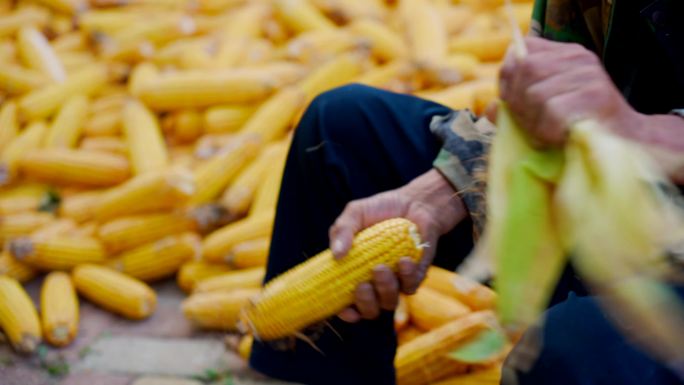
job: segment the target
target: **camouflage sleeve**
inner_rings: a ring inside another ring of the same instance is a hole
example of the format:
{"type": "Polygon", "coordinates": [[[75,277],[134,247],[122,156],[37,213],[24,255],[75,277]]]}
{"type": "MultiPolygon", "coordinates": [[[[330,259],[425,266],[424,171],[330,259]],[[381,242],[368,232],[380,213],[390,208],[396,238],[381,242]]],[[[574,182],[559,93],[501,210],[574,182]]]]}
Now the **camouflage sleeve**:
{"type": "Polygon", "coordinates": [[[486,207],[485,202],[487,155],[494,130],[494,126],[485,118],[477,119],[467,111],[454,111],[446,115],[433,118],[430,128],[433,133],[443,141],[443,147],[433,165],[438,171],[444,175],[457,190],[470,214],[474,224],[473,235],[476,240],[482,232],[486,219],[486,207]]]}

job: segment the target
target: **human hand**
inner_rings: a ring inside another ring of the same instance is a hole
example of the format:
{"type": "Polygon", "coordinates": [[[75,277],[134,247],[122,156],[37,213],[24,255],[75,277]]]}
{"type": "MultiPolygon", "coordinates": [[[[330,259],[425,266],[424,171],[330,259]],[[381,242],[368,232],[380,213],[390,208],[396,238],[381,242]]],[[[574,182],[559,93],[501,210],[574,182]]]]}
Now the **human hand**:
{"type": "Polygon", "coordinates": [[[630,106],[615,86],[596,55],[578,44],[560,43],[528,36],[525,41],[529,54],[523,58],[518,58],[509,51],[501,72],[500,85],[501,98],[507,103],[514,116],[536,144],[543,146],[557,146],[563,144],[568,134],[569,127],[575,122],[585,119],[594,119],[612,131],[629,136],[640,128],[643,116],[630,106]]]}
{"type": "Polygon", "coordinates": [[[373,319],[378,317],[381,310],[393,310],[397,307],[399,291],[409,294],[414,293],[423,278],[434,256],[438,238],[449,231],[466,216],[465,207],[448,181],[437,171],[433,169],[417,178],[403,187],[349,203],[330,229],[331,249],[336,259],[345,257],[351,247],[354,234],[376,223],[395,217],[403,217],[413,221],[417,225],[422,240],[431,246],[424,249],[422,257],[418,265],[408,258],[400,260],[397,275],[387,266],[376,266],[373,272],[373,282],[363,283],[357,287],[355,295],[355,305],[340,312],[339,317],[348,322],[356,322],[362,319],[373,319]]]}

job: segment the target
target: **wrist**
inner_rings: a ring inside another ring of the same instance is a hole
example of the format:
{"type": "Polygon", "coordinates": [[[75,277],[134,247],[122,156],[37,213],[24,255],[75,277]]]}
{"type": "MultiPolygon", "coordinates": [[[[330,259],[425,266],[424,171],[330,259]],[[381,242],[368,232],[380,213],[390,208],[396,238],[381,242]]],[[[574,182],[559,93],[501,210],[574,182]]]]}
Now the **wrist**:
{"type": "Polygon", "coordinates": [[[457,191],[445,177],[437,170],[433,168],[429,171],[416,178],[404,187],[406,193],[413,203],[420,205],[428,211],[435,221],[439,223],[440,231],[440,235],[449,231],[459,222],[467,216],[467,211],[465,206],[457,191]]]}

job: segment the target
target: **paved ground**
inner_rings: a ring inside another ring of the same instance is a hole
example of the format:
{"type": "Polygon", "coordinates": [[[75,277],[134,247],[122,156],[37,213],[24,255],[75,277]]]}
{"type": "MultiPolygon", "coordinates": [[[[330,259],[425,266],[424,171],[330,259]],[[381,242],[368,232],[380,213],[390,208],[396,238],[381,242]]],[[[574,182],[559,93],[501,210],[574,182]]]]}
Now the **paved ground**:
{"type": "MultiPolygon", "coordinates": [[[[228,385],[284,385],[284,383],[268,380],[250,370],[241,359],[225,347],[223,334],[196,331],[180,312],[179,306],[184,296],[172,280],[154,286],[159,296],[158,310],[149,320],[132,322],[112,315],[82,300],[81,305],[81,321],[79,335],[75,342],[67,348],[57,349],[42,347],[33,357],[23,357],[15,354],[5,345],[0,346],[0,385],[198,385],[205,384],[228,385]]],[[[32,282],[27,287],[36,302],[41,282],[32,282]]]]}

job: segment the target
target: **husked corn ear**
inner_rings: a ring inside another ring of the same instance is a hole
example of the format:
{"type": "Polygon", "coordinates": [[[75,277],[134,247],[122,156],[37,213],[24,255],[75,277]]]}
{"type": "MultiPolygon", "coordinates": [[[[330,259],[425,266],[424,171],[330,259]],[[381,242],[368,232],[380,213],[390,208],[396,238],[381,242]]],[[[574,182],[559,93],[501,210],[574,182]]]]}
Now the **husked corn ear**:
{"type": "Polygon", "coordinates": [[[435,87],[452,86],[467,80],[472,80],[477,77],[477,71],[481,64],[475,56],[468,54],[452,54],[439,61],[422,65],[420,69],[420,75],[425,86],[430,87],[435,87]]]}
{"type": "Polygon", "coordinates": [[[18,104],[21,115],[27,119],[35,119],[46,118],[53,114],[63,102],[65,100],[77,94],[91,95],[103,87],[108,79],[108,69],[101,65],[93,65],[83,69],[77,73],[70,75],[68,79],[63,82],[52,84],[34,91],[24,96],[20,99],[18,104]]]}
{"type": "Polygon", "coordinates": [[[281,138],[292,124],[293,120],[299,111],[303,108],[306,101],[306,95],[299,87],[289,87],[278,92],[262,104],[245,124],[240,132],[246,134],[255,134],[267,142],[281,138]]]}
{"type": "Polygon", "coordinates": [[[167,237],[125,252],[110,262],[110,266],[128,275],[147,282],[159,280],[175,274],[183,263],[191,259],[199,257],[201,244],[198,235],[191,233],[187,233],[182,235],[167,237]]]}
{"type": "Polygon", "coordinates": [[[110,109],[94,114],[86,121],[83,130],[85,136],[112,136],[119,135],[122,130],[122,116],[121,109],[118,108],[114,109],[110,109]]]}
{"type": "Polygon", "coordinates": [[[381,264],[396,270],[398,262],[402,257],[408,257],[416,261],[423,255],[417,228],[411,221],[401,218],[395,218],[381,222],[362,231],[356,235],[349,253],[342,259],[336,260],[328,249],[268,282],[259,299],[245,310],[241,317],[242,325],[246,328],[258,339],[269,340],[293,335],[305,327],[334,315],[354,302],[354,291],[360,283],[371,281],[373,268],[381,264]]]}
{"type": "Polygon", "coordinates": [[[86,191],[84,192],[65,197],[61,200],[59,208],[59,215],[63,217],[70,218],[77,222],[84,222],[93,218],[95,209],[104,193],[104,191],[86,191]]]}
{"type": "Polygon", "coordinates": [[[331,29],[323,31],[309,31],[298,36],[288,43],[286,49],[286,54],[288,58],[305,63],[316,63],[344,52],[362,47],[366,42],[346,30],[340,29],[331,29]]]}
{"type": "Polygon", "coordinates": [[[124,183],[105,192],[98,198],[97,205],[94,210],[95,217],[100,221],[105,221],[116,217],[136,214],[174,207],[187,199],[193,194],[195,187],[191,174],[176,170],[171,170],[163,173],[150,173],[137,176],[124,183]]]}
{"type": "Polygon", "coordinates": [[[204,131],[207,133],[225,133],[238,131],[247,121],[251,117],[255,110],[253,106],[239,106],[217,106],[208,108],[204,114],[204,131]]]}
{"type": "Polygon", "coordinates": [[[412,58],[421,63],[430,63],[438,61],[444,58],[448,51],[448,34],[444,21],[440,15],[438,10],[431,1],[421,0],[401,0],[399,7],[399,11],[402,19],[410,49],[412,58]]]}
{"type": "Polygon", "coordinates": [[[231,291],[239,289],[255,289],[261,287],[267,270],[263,267],[256,267],[249,269],[228,271],[228,272],[204,279],[196,283],[193,293],[205,293],[217,291],[231,291]]]}
{"type": "Polygon", "coordinates": [[[9,244],[9,251],[14,258],[41,270],[69,270],[81,264],[88,263],[101,263],[105,261],[106,257],[106,253],[103,246],[97,239],[85,237],[79,237],[63,235],[46,238],[32,237],[23,237],[12,240],[9,244]]]}
{"type": "Polygon", "coordinates": [[[93,137],[85,138],[81,141],[79,149],[89,151],[109,153],[117,155],[128,155],[128,149],[126,143],[121,138],[113,136],[102,136],[100,137],[93,137]]]}
{"type": "Polygon", "coordinates": [[[0,17],[0,36],[7,36],[11,35],[17,31],[22,27],[26,25],[35,25],[41,27],[47,24],[50,19],[50,14],[43,7],[26,6],[12,13],[3,13],[0,17]]]}
{"type": "Polygon", "coordinates": [[[310,73],[299,85],[306,94],[308,100],[312,99],[316,96],[324,92],[347,83],[357,77],[364,69],[366,62],[366,57],[358,53],[348,53],[328,61],[310,73]]]}
{"type": "Polygon", "coordinates": [[[466,109],[473,110],[475,106],[475,89],[463,83],[446,88],[437,90],[430,90],[419,92],[416,95],[420,97],[446,106],[456,110],[466,109]]]}
{"type": "Polygon", "coordinates": [[[185,316],[201,328],[226,331],[237,331],[237,325],[240,313],[247,304],[259,294],[260,289],[237,289],[239,290],[201,293],[195,293],[183,301],[182,306],[182,310],[185,316]]]}
{"type": "Polygon", "coordinates": [[[74,148],[81,134],[83,126],[87,117],[89,106],[89,102],[88,98],[82,95],[77,95],[66,101],[59,111],[52,123],[47,133],[44,143],[44,147],[74,148]]]}
{"type": "Polygon", "coordinates": [[[256,215],[263,212],[270,212],[275,210],[277,205],[281,183],[283,175],[287,152],[283,152],[277,156],[279,158],[274,160],[271,167],[267,172],[261,185],[255,195],[249,211],[250,215],[256,215]]]}
{"type": "Polygon", "coordinates": [[[253,336],[251,335],[244,335],[240,340],[238,347],[238,353],[240,357],[247,361],[250,357],[253,343],[253,336]]]}
{"type": "Polygon", "coordinates": [[[407,297],[408,304],[411,322],[421,330],[428,331],[436,328],[446,323],[470,313],[470,309],[465,305],[454,298],[440,293],[426,287],[421,287],[415,294],[407,297]]]}
{"type": "Polygon", "coordinates": [[[62,12],[69,14],[72,14],[78,10],[85,7],[84,1],[78,0],[39,0],[38,2],[57,11],[62,12]]]}
{"type": "Polygon", "coordinates": [[[150,172],[158,172],[163,170],[167,167],[169,162],[165,144],[156,116],[141,103],[132,99],[125,105],[122,115],[123,129],[128,147],[134,173],[138,175],[150,172]]]}
{"type": "Polygon", "coordinates": [[[5,275],[17,280],[22,283],[30,280],[35,277],[37,273],[35,269],[30,266],[15,260],[7,251],[3,251],[0,255],[0,276],[5,275]]]}
{"type": "Polygon", "coordinates": [[[228,264],[233,267],[238,269],[265,266],[267,261],[270,245],[270,238],[267,237],[257,239],[243,242],[235,245],[228,256],[228,264]]]}
{"type": "Polygon", "coordinates": [[[43,329],[43,333],[45,340],[54,346],[65,346],[71,343],[76,336],[78,330],[79,320],[79,305],[76,293],[70,277],[67,273],[61,272],[51,272],[45,279],[41,291],[41,316],[43,329]]]}
{"type": "Polygon", "coordinates": [[[293,31],[299,33],[314,30],[325,30],[335,28],[335,25],[307,0],[275,0],[274,5],[277,13],[281,20],[293,31]]]}
{"type": "Polygon", "coordinates": [[[483,61],[495,61],[503,59],[507,49],[511,41],[512,37],[509,32],[490,32],[488,33],[477,34],[462,36],[458,37],[451,41],[449,47],[450,51],[456,53],[466,53],[474,55],[483,61]]]}
{"type": "Polygon", "coordinates": [[[143,319],[148,317],[156,310],[156,294],[150,287],[141,281],[106,267],[95,265],[85,264],[75,268],[72,274],[72,278],[78,293],[99,306],[112,312],[131,319],[143,319]]]}
{"type": "Polygon", "coordinates": [[[216,231],[208,235],[203,242],[203,256],[206,261],[213,262],[226,262],[230,252],[237,244],[247,241],[270,236],[272,232],[273,222],[275,213],[272,211],[266,211],[253,215],[251,215],[244,219],[231,223],[216,231]]]}
{"type": "Polygon", "coordinates": [[[130,79],[128,83],[128,90],[131,94],[135,96],[139,95],[141,88],[148,82],[153,79],[156,79],[159,75],[159,71],[155,64],[150,62],[144,62],[135,66],[131,74],[130,79]]]}
{"type": "Polygon", "coordinates": [[[31,233],[30,236],[40,238],[46,238],[65,235],[69,234],[77,228],[76,222],[71,219],[67,218],[60,218],[55,220],[44,225],[31,233]]]}
{"type": "Polygon", "coordinates": [[[15,350],[22,353],[31,353],[36,349],[41,340],[41,328],[40,323],[36,309],[31,299],[16,279],[0,274],[0,327],[7,338],[15,350]]]}
{"type": "Polygon", "coordinates": [[[48,41],[44,35],[39,30],[32,26],[27,26],[20,29],[17,35],[17,43],[20,57],[25,65],[41,72],[56,82],[62,82],[66,80],[66,73],[63,65],[48,41]]]}
{"type": "Polygon", "coordinates": [[[446,270],[432,265],[428,270],[422,286],[452,297],[467,305],[474,310],[494,309],[496,302],[496,293],[491,289],[457,273],[446,270]]]}
{"type": "Polygon", "coordinates": [[[4,63],[0,68],[0,89],[14,95],[19,94],[23,94],[27,92],[34,91],[47,83],[47,78],[41,73],[37,71],[28,69],[9,63],[4,63]]]}
{"type": "Polygon", "coordinates": [[[55,38],[50,42],[53,48],[57,53],[64,52],[77,51],[81,51],[87,49],[87,40],[86,36],[79,31],[72,31],[60,35],[55,38]]]}
{"type": "Polygon", "coordinates": [[[407,57],[409,52],[404,40],[397,33],[393,31],[380,21],[369,19],[361,19],[353,22],[349,27],[355,34],[369,41],[372,53],[376,57],[381,60],[386,61],[407,57]]]}
{"type": "Polygon", "coordinates": [[[72,184],[86,186],[104,187],[118,184],[128,179],[130,172],[129,162],[125,157],[109,153],[83,150],[75,150],[63,148],[33,150],[24,155],[20,161],[20,169],[25,175],[36,179],[62,184],[72,184]]]}
{"type": "Polygon", "coordinates": [[[197,283],[203,280],[229,272],[231,268],[222,264],[211,264],[201,261],[190,261],[184,263],[180,268],[177,275],[177,281],[178,285],[183,291],[188,292],[193,291],[197,283]]]}
{"type": "Polygon", "coordinates": [[[6,242],[10,239],[30,234],[34,230],[51,222],[55,219],[52,214],[43,212],[27,212],[25,213],[19,213],[0,217],[0,243],[6,242]]]}
{"type": "Polygon", "coordinates": [[[239,140],[232,145],[226,146],[217,154],[210,159],[199,165],[194,172],[194,178],[196,189],[194,194],[190,200],[189,204],[196,205],[207,203],[216,198],[239,173],[257,154],[261,146],[261,141],[257,138],[247,134],[243,140],[239,140]]]}
{"type": "Polygon", "coordinates": [[[164,213],[162,214],[151,214],[131,216],[118,218],[103,224],[98,231],[98,237],[110,252],[118,252],[131,249],[168,236],[185,232],[196,230],[197,225],[194,219],[189,215],[181,213],[164,213]]]}
{"type": "Polygon", "coordinates": [[[408,325],[407,327],[397,333],[397,342],[399,346],[403,345],[421,335],[425,333],[412,325],[408,325]]]}
{"type": "Polygon", "coordinates": [[[38,211],[41,205],[49,196],[50,191],[47,186],[38,184],[23,184],[4,191],[0,195],[0,215],[5,215],[31,211],[38,211]]]}
{"type": "Polygon", "coordinates": [[[466,374],[458,375],[432,384],[434,385],[498,385],[501,383],[502,371],[501,365],[497,364],[490,367],[473,371],[466,374]]]}
{"type": "Polygon", "coordinates": [[[18,135],[19,131],[16,103],[12,101],[8,101],[3,103],[2,107],[0,107],[0,154],[8,144],[18,135]]]}
{"type": "Polygon", "coordinates": [[[394,313],[394,328],[397,333],[407,328],[409,323],[409,314],[407,301],[405,295],[400,295],[397,306],[394,313]]]}
{"type": "Polygon", "coordinates": [[[173,132],[173,137],[177,140],[184,143],[191,142],[197,139],[203,133],[202,120],[202,114],[196,110],[183,110],[175,113],[175,122],[173,132]]]}
{"type": "Polygon", "coordinates": [[[36,121],[27,126],[20,135],[14,138],[6,147],[0,156],[0,185],[8,184],[12,179],[16,177],[18,165],[22,156],[27,152],[39,148],[47,131],[47,125],[42,121],[36,121]]]}
{"type": "Polygon", "coordinates": [[[467,366],[451,359],[447,356],[466,340],[495,322],[495,318],[492,312],[475,312],[450,322],[436,329],[415,338],[399,347],[395,359],[396,376],[398,385],[418,385],[429,384],[435,381],[443,379],[453,375],[466,372],[467,366]]]}
{"type": "Polygon", "coordinates": [[[416,67],[408,61],[402,60],[395,60],[395,61],[376,67],[366,72],[357,78],[354,82],[378,88],[383,88],[392,90],[405,92],[411,89],[410,84],[413,76],[416,72],[416,67]]]}
{"type": "Polygon", "coordinates": [[[189,71],[163,75],[151,80],[140,86],[138,93],[140,99],[151,108],[161,110],[202,107],[218,104],[253,102],[264,98],[272,92],[275,83],[272,77],[262,72],[239,70],[222,70],[210,72],[205,71],[201,72],[189,71]]]}

